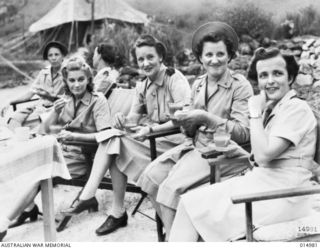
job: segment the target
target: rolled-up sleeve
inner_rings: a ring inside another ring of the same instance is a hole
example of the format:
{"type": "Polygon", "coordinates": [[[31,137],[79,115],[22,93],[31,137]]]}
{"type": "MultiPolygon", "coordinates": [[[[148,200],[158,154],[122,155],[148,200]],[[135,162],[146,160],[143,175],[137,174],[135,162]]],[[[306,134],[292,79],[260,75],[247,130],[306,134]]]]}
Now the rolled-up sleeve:
{"type": "Polygon", "coordinates": [[[111,127],[111,117],[110,108],[108,102],[105,98],[104,96],[99,96],[93,109],[93,115],[97,131],[100,131],[105,129],[111,127]]]}
{"type": "Polygon", "coordinates": [[[145,102],[144,93],[145,85],[148,83],[145,81],[141,82],[138,82],[135,89],[135,94],[132,101],[132,105],[130,111],[130,113],[137,114],[144,114],[145,110],[145,102]]]}
{"type": "Polygon", "coordinates": [[[277,119],[272,126],[269,137],[278,137],[283,138],[291,142],[296,146],[297,146],[307,133],[311,131],[316,126],[316,122],[314,116],[310,110],[306,105],[306,104],[301,102],[297,104],[295,101],[291,101],[291,103],[286,106],[285,111],[281,111],[281,118],[277,119]]]}
{"type": "Polygon", "coordinates": [[[173,99],[174,103],[177,103],[190,104],[191,95],[191,91],[189,83],[185,77],[185,76],[181,75],[183,74],[177,70],[176,70],[175,74],[172,75],[170,79],[170,92],[173,99]]]}

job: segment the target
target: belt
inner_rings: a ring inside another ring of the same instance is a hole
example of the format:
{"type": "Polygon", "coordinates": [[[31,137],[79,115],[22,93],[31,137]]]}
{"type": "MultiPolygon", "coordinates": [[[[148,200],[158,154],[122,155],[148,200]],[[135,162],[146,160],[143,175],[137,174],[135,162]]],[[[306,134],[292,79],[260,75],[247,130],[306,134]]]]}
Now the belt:
{"type": "MultiPolygon", "coordinates": [[[[262,165],[262,167],[273,168],[277,168],[292,167],[297,166],[305,168],[311,171],[315,170],[314,169],[319,167],[319,166],[313,159],[309,158],[310,159],[304,158],[288,158],[286,159],[275,159],[269,162],[262,165]]],[[[254,161],[252,161],[252,157],[251,156],[249,160],[252,165],[258,167],[259,165],[254,161]]]]}

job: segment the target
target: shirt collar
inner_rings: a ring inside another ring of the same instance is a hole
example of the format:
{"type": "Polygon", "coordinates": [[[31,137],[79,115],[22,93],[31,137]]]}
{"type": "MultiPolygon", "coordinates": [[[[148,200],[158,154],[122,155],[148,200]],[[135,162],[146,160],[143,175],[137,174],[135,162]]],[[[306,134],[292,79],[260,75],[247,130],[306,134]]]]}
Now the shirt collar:
{"type": "Polygon", "coordinates": [[[271,114],[274,114],[272,113],[276,112],[277,109],[280,108],[283,103],[285,103],[293,97],[297,95],[295,90],[291,89],[290,91],[286,93],[282,99],[280,100],[279,101],[274,107],[272,110],[271,114]]]}
{"type": "MultiPolygon", "coordinates": [[[[44,74],[52,75],[51,74],[51,65],[48,66],[43,69],[44,70],[44,74]]],[[[61,70],[62,66],[59,71],[58,70],[57,75],[62,75],[61,70]]]]}
{"type": "MultiPolygon", "coordinates": [[[[216,82],[219,86],[226,88],[230,88],[231,85],[233,80],[231,73],[229,69],[227,69],[220,79],[216,82]]],[[[208,74],[206,74],[205,81],[206,82],[207,82],[208,74]]]]}
{"type": "Polygon", "coordinates": [[[91,96],[92,94],[90,92],[86,91],[84,95],[80,101],[85,105],[88,106],[90,104],[91,100],[91,96]]]}
{"type": "Polygon", "coordinates": [[[225,88],[229,88],[231,86],[233,78],[232,78],[230,70],[227,69],[224,74],[217,83],[220,86],[225,88]]]}
{"type": "Polygon", "coordinates": [[[153,83],[159,86],[162,86],[164,83],[164,79],[167,67],[163,64],[160,67],[160,69],[158,73],[157,77],[155,81],[151,81],[148,77],[147,80],[147,87],[149,87],[151,83],[153,83]]]}

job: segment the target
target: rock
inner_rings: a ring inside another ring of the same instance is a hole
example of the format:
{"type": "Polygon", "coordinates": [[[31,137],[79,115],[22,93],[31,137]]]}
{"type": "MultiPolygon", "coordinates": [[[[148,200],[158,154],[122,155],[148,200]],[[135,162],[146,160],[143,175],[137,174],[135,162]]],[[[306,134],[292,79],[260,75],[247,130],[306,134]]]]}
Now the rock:
{"type": "Polygon", "coordinates": [[[314,50],[315,55],[319,56],[320,54],[320,46],[316,47],[315,48],[315,52],[314,50]]]}
{"type": "Polygon", "coordinates": [[[313,66],[313,67],[318,68],[320,68],[320,58],[318,58],[318,59],[314,61],[313,66]]]}
{"type": "Polygon", "coordinates": [[[310,38],[310,39],[305,40],[305,42],[304,46],[308,48],[312,46],[313,44],[313,42],[314,44],[316,40],[314,38],[310,38]]]}
{"type": "Polygon", "coordinates": [[[309,50],[310,54],[315,54],[315,47],[310,47],[309,50]]]}
{"type": "Polygon", "coordinates": [[[320,45],[320,39],[317,39],[315,43],[312,45],[315,47],[319,47],[320,45]]]}
{"type": "Polygon", "coordinates": [[[303,74],[311,74],[313,73],[313,69],[311,63],[309,63],[309,60],[302,60],[298,63],[300,64],[299,72],[303,74]]]}
{"type": "Polygon", "coordinates": [[[313,70],[313,74],[312,74],[314,79],[319,80],[320,80],[320,68],[318,67],[313,70]]]}
{"type": "Polygon", "coordinates": [[[312,75],[308,74],[300,74],[302,73],[298,74],[297,78],[296,79],[296,83],[301,86],[308,86],[312,85],[313,81],[313,79],[312,75]]]}
{"type": "Polygon", "coordinates": [[[308,51],[303,51],[301,54],[300,58],[303,59],[309,59],[310,55],[310,52],[308,51]]]}
{"type": "Polygon", "coordinates": [[[295,43],[303,43],[303,39],[300,37],[294,37],[293,39],[292,37],[292,41],[295,43]]]}
{"type": "Polygon", "coordinates": [[[320,80],[316,80],[318,81],[315,81],[312,87],[315,88],[320,87],[320,80]]]}

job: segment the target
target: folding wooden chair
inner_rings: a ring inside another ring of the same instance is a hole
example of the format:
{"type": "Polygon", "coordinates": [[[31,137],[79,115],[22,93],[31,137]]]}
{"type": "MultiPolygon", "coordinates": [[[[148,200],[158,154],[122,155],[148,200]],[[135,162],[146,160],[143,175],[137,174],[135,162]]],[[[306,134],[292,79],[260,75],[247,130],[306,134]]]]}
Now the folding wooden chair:
{"type": "MultiPolygon", "coordinates": [[[[135,89],[130,89],[114,88],[105,95],[108,99],[111,111],[111,116],[114,116],[115,113],[120,112],[127,114],[130,109],[133,96],[135,93],[135,89]]],[[[150,161],[154,160],[157,156],[156,147],[156,138],[164,136],[172,135],[180,132],[180,128],[176,128],[167,131],[159,132],[155,132],[147,136],[150,142],[150,161]]],[[[143,213],[138,210],[140,206],[147,195],[146,193],[142,191],[140,187],[128,182],[126,191],[128,192],[141,194],[140,199],[132,212],[132,217],[137,212],[153,220],[154,219],[143,213]]],[[[98,143],[72,142],[68,144],[83,146],[81,147],[86,156],[88,163],[88,165],[92,165],[92,156],[95,152],[98,146],[98,143]]],[[[57,184],[70,185],[75,186],[84,187],[90,174],[90,169],[87,174],[83,177],[79,179],[74,179],[68,180],[58,178],[55,182],[57,184]]],[[[112,183],[110,178],[106,177],[100,182],[99,189],[112,190],[112,183]]],[[[64,229],[72,217],[70,216],[64,216],[60,222],[57,227],[57,232],[64,230],[64,229]]],[[[81,191],[71,205],[72,206],[79,196],[81,191]]]]}
{"type": "MultiPolygon", "coordinates": [[[[252,218],[252,214],[255,210],[252,210],[252,203],[258,201],[262,201],[275,199],[309,195],[320,194],[320,186],[319,184],[320,174],[314,175],[315,185],[311,187],[305,188],[280,189],[275,191],[271,191],[252,194],[237,196],[233,196],[231,199],[234,204],[245,204],[246,222],[246,240],[250,242],[257,241],[255,238],[255,233],[259,238],[259,240],[266,241],[272,241],[272,236],[269,235],[270,231],[277,231],[279,238],[280,227],[288,227],[295,224],[295,220],[261,227],[255,230],[254,229],[252,218]]],[[[209,159],[211,170],[211,184],[220,181],[220,166],[226,163],[230,163],[230,159],[225,158],[220,152],[213,151],[209,151],[201,155],[205,158],[209,159]]],[[[286,234],[282,236],[285,241],[320,241],[320,229],[314,232],[314,234],[308,234],[303,231],[299,234],[299,233],[293,235],[289,238],[286,238],[286,234]]],[[[317,141],[315,158],[314,159],[316,163],[320,164],[320,113],[313,109],[317,122],[317,141]]],[[[245,155],[241,157],[231,159],[233,163],[248,163],[248,159],[245,155]]],[[[316,217],[304,217],[307,219],[312,220],[313,218],[320,219],[320,212],[314,216],[316,217]]],[[[304,218],[297,220],[297,221],[301,222],[304,218]]]]}

